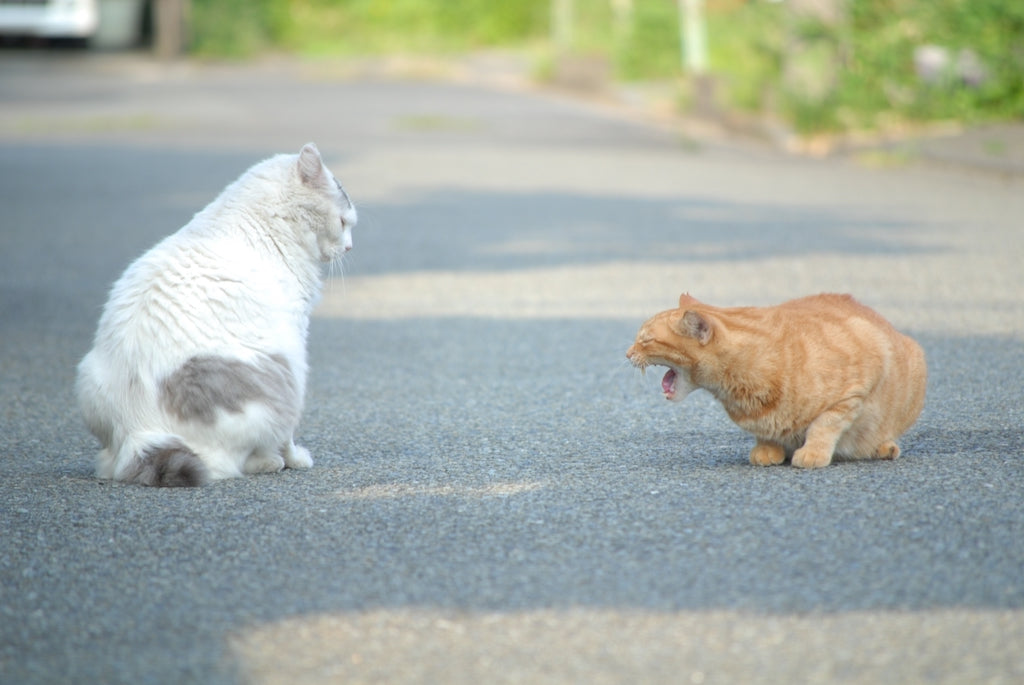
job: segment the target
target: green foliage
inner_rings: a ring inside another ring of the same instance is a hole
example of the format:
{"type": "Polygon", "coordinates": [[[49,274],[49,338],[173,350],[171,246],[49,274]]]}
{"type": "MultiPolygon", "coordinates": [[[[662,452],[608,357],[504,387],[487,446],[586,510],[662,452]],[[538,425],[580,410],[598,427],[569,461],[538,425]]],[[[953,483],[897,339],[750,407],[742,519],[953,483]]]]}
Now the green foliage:
{"type": "Polygon", "coordinates": [[[191,0],[192,38],[192,52],[205,56],[230,57],[246,57],[275,45],[282,38],[282,27],[286,25],[289,9],[287,0],[191,0]]]}
{"type": "Polygon", "coordinates": [[[375,54],[393,52],[446,52],[519,42],[545,31],[548,14],[548,0],[519,0],[515,2],[493,2],[487,0],[344,0],[290,0],[290,17],[282,42],[285,47],[303,53],[375,54]]]}
{"type": "MultiPolygon", "coordinates": [[[[879,126],[890,120],[975,119],[990,117],[1024,117],[1024,0],[845,0],[845,18],[832,24],[795,15],[791,3],[759,0],[706,0],[710,69],[721,105],[758,112],[777,111],[803,131],[879,126]],[[933,82],[924,82],[915,71],[914,50],[925,45],[942,46],[955,62],[964,50],[984,67],[980,83],[965,83],[954,67],[933,82]]],[[[553,0],[192,0],[194,51],[202,55],[247,56],[269,48],[309,54],[449,53],[491,46],[534,44],[549,38],[553,0]]],[[[613,65],[616,77],[629,80],[678,78],[682,73],[678,0],[632,0],[630,14],[616,14],[613,0],[572,0],[572,44],[556,46],[553,51],[600,56],[613,65]]]]}
{"type": "Polygon", "coordinates": [[[784,54],[784,11],[781,4],[758,2],[725,11],[708,11],[708,34],[710,71],[719,84],[719,97],[725,106],[750,111],[770,109],[782,73],[784,54]]]}
{"type": "Polygon", "coordinates": [[[395,52],[443,52],[514,43],[546,34],[548,17],[548,0],[517,0],[513,2],[494,2],[488,0],[251,0],[192,0],[193,51],[201,56],[244,57],[269,49],[282,49],[305,54],[375,54],[395,52]]]}
{"type": "Polygon", "coordinates": [[[678,75],[681,63],[681,54],[678,12],[674,1],[658,0],[634,0],[632,25],[622,31],[624,35],[616,49],[615,62],[619,75],[628,80],[672,77],[678,75]]]}
{"type": "Polygon", "coordinates": [[[1024,3],[1019,0],[848,0],[846,18],[832,25],[795,15],[785,3],[750,3],[709,15],[712,68],[727,104],[756,111],[776,110],[802,132],[879,127],[891,121],[966,120],[1024,117],[1024,3]],[[921,78],[915,67],[915,50],[928,45],[940,46],[949,57],[950,69],[932,83],[921,78]],[[982,66],[983,76],[978,84],[958,73],[957,61],[973,59],[982,66]]]}
{"type": "Polygon", "coordinates": [[[890,119],[914,120],[1007,118],[1024,117],[1024,4],[1016,0],[850,0],[848,19],[830,43],[838,70],[834,86],[827,96],[817,99],[801,98],[801,93],[785,92],[785,106],[799,128],[806,130],[832,129],[852,126],[873,128],[890,119]],[[950,64],[943,74],[931,82],[921,78],[915,68],[915,50],[929,44],[944,49],[950,64]],[[974,60],[981,68],[980,83],[966,77],[962,64],[974,60]]]}

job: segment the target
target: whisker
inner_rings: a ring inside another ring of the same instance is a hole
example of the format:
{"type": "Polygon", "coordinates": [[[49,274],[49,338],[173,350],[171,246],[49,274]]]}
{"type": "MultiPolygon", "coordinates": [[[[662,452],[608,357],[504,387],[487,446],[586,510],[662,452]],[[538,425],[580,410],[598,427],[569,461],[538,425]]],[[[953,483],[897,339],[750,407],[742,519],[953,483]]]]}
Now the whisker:
{"type": "Polygon", "coordinates": [[[326,287],[328,293],[332,293],[336,282],[340,281],[343,295],[345,291],[345,264],[346,254],[341,254],[333,259],[327,264],[326,287]]]}
{"type": "Polygon", "coordinates": [[[628,359],[622,358],[607,373],[606,380],[611,378],[614,376],[621,375],[624,366],[632,366],[628,359]]]}
{"type": "Polygon", "coordinates": [[[342,288],[342,292],[345,292],[347,271],[348,271],[348,261],[339,261],[335,268],[333,276],[336,281],[340,282],[340,287],[342,288]]]}

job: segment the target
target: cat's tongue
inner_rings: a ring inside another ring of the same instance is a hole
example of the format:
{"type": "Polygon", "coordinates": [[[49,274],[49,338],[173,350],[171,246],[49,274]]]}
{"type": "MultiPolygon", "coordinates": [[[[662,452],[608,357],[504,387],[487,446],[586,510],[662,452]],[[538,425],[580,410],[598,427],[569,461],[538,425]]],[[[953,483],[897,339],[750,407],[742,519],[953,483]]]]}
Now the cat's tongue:
{"type": "Polygon", "coordinates": [[[664,376],[662,380],[662,386],[666,399],[672,399],[675,394],[675,389],[676,373],[673,369],[669,369],[664,376]]]}

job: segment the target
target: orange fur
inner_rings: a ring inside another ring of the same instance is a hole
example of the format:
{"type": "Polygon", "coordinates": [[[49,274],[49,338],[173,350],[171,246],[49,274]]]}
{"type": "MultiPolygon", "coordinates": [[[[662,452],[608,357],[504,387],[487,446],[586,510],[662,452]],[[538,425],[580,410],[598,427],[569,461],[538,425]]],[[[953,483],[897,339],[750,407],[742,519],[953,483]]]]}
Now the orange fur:
{"type": "Polygon", "coordinates": [[[806,297],[771,307],[718,308],[702,303],[685,294],[680,297],[679,308],[659,313],[643,324],[626,356],[640,369],[653,365],[670,367],[664,383],[668,399],[675,399],[677,381],[708,390],[721,402],[732,420],[757,438],[749,460],[758,465],[780,464],[790,455],[794,466],[809,468],[828,466],[834,455],[852,458],[896,459],[901,452],[895,440],[915,422],[923,408],[927,373],[923,350],[913,339],[896,331],[884,318],[849,295],[824,294],[806,297]]]}

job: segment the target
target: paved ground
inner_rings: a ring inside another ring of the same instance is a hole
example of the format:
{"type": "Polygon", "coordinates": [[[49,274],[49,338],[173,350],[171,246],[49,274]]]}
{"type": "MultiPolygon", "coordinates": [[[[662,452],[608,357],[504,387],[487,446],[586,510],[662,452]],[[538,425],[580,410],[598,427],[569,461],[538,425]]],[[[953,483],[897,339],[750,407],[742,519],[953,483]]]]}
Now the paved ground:
{"type": "Polygon", "coordinates": [[[1024,677],[1024,268],[1024,183],[1019,176],[913,163],[866,168],[850,160],[810,161],[678,137],[560,98],[420,81],[350,81],[329,66],[161,67],[130,58],[7,54],[0,62],[0,683],[654,682],[1020,682],[1024,677]],[[248,165],[272,152],[293,150],[314,139],[361,209],[346,277],[331,280],[311,332],[312,375],[300,438],[318,459],[313,470],[218,483],[199,490],[156,490],[99,482],[90,476],[94,442],[82,426],[71,395],[75,364],[87,350],[106,288],[133,257],[184,222],[248,165]],[[929,403],[895,463],[846,462],[815,472],[748,466],[749,440],[705,393],[673,406],[660,399],[657,378],[632,372],[622,356],[642,318],[673,303],[683,289],[716,304],[766,303],[821,290],[852,291],[920,339],[930,359],[929,403]]]}

